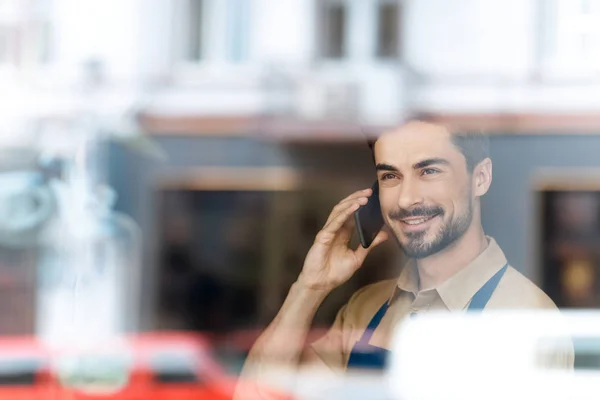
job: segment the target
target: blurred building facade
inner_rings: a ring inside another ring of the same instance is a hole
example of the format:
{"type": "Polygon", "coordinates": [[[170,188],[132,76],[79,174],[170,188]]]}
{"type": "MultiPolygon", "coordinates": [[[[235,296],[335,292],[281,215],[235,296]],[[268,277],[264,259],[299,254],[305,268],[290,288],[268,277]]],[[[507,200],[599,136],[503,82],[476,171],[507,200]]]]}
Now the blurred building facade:
{"type": "MultiPolygon", "coordinates": [[[[223,232],[213,227],[222,223],[210,209],[173,216],[161,207],[179,210],[217,201],[173,192],[299,193],[306,190],[325,194],[313,205],[317,221],[344,192],[368,185],[373,181],[371,160],[363,138],[416,115],[469,128],[482,128],[492,133],[495,182],[483,205],[486,230],[498,239],[513,264],[539,283],[545,278],[539,261],[536,184],[548,167],[567,168],[565,182],[598,165],[595,148],[600,145],[600,131],[600,119],[595,111],[600,105],[600,3],[593,0],[514,0],[492,1],[464,0],[102,0],[32,0],[28,2],[3,0],[0,9],[0,85],[16,99],[1,106],[7,112],[54,116],[77,112],[82,93],[76,91],[81,64],[93,62],[100,66],[102,82],[95,109],[107,119],[135,110],[139,131],[159,145],[168,159],[161,163],[117,144],[111,148],[108,177],[119,193],[118,207],[135,218],[144,231],[145,250],[140,282],[129,282],[129,301],[140,305],[143,328],[156,327],[164,258],[177,265],[200,263],[201,256],[164,249],[166,231],[173,242],[180,243],[182,236],[203,253],[227,254],[223,232]],[[189,216],[203,212],[204,236],[214,234],[212,241],[194,242],[189,216]],[[166,223],[171,217],[184,222],[166,223]]],[[[265,200],[274,229],[257,246],[265,246],[259,278],[258,314],[267,320],[299,265],[284,274],[278,264],[301,263],[301,255],[285,261],[286,253],[269,241],[287,234],[275,228],[299,213],[284,207],[288,200],[265,200]]],[[[311,224],[301,236],[306,249],[318,224],[311,224]]],[[[338,308],[347,292],[341,293],[331,301],[331,310],[338,308]]],[[[109,129],[126,130],[132,127],[114,124],[109,129]]],[[[291,203],[304,204],[300,194],[291,203]]],[[[293,220],[300,231],[302,217],[293,220]]]]}
{"type": "Polygon", "coordinates": [[[426,0],[422,1],[366,0],[271,1],[183,1],[161,2],[164,12],[154,12],[163,25],[150,24],[151,47],[164,49],[153,53],[164,58],[147,60],[144,64],[157,66],[155,78],[170,81],[163,93],[157,92],[155,107],[156,113],[182,115],[276,116],[293,121],[341,121],[367,125],[387,125],[417,113],[456,116],[519,116],[496,128],[516,130],[529,130],[544,122],[535,116],[553,113],[577,115],[592,111],[597,107],[598,41],[598,4],[594,1],[518,1],[494,2],[426,0]]]}
{"type": "MultiPolygon", "coordinates": [[[[107,1],[103,2],[64,0],[3,0],[0,6],[0,81],[3,85],[24,86],[32,90],[66,87],[76,81],[83,63],[97,60],[103,67],[105,82],[112,90],[127,88],[143,92],[145,114],[163,118],[155,123],[165,124],[168,117],[230,116],[237,117],[277,116],[287,120],[352,122],[368,125],[390,125],[414,113],[499,115],[514,114],[564,113],[579,114],[593,111],[598,105],[596,93],[599,61],[598,3],[593,0],[519,0],[479,2],[472,0],[362,0],[325,0],[305,1],[235,0],[107,1]]],[[[529,129],[529,125],[513,121],[509,128],[529,129]]]]}

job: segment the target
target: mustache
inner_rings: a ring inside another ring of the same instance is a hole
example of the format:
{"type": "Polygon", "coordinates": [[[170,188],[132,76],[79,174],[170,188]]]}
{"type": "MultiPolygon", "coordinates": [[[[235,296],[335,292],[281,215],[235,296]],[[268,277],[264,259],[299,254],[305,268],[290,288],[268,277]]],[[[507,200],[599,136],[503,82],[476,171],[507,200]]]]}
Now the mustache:
{"type": "Polygon", "coordinates": [[[430,217],[436,215],[444,215],[444,210],[439,206],[420,206],[409,209],[399,208],[390,212],[388,215],[391,219],[397,220],[412,217],[430,217]]]}

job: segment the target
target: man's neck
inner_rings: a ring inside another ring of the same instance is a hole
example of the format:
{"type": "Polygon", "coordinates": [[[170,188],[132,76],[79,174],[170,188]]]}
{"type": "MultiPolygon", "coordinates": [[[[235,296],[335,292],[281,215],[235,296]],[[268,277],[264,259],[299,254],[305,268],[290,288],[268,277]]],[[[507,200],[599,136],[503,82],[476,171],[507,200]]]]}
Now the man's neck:
{"type": "Polygon", "coordinates": [[[484,233],[483,228],[479,225],[478,229],[468,230],[460,239],[444,250],[424,259],[416,260],[416,263],[419,275],[419,290],[426,290],[436,288],[448,279],[464,268],[479,256],[488,246],[488,240],[484,233]]]}

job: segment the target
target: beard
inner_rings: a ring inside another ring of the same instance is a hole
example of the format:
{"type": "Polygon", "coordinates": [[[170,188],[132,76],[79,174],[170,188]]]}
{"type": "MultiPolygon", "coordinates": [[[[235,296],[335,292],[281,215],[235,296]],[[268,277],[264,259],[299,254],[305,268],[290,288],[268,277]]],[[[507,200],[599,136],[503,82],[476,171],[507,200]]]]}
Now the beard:
{"type": "MultiPolygon", "coordinates": [[[[406,255],[411,258],[418,259],[422,259],[437,253],[449,247],[464,235],[471,223],[473,215],[472,202],[470,194],[467,200],[467,209],[460,215],[447,222],[442,222],[442,224],[433,238],[428,240],[427,237],[431,233],[427,230],[416,232],[402,233],[406,237],[405,242],[403,242],[399,233],[395,233],[396,239],[406,255]]],[[[420,216],[427,217],[438,216],[443,219],[444,211],[441,207],[427,207],[423,206],[414,208],[410,210],[400,209],[393,211],[388,215],[391,220],[399,220],[403,218],[420,216]]]]}

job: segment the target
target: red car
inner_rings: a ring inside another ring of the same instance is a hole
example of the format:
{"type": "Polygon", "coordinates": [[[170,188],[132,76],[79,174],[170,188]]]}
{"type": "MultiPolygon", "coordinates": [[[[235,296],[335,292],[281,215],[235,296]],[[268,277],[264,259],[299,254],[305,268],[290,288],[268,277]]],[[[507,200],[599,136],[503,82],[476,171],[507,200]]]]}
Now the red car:
{"type": "MultiPolygon", "coordinates": [[[[49,350],[33,338],[0,338],[0,399],[21,400],[67,400],[186,400],[191,399],[222,400],[231,399],[238,379],[226,374],[210,353],[210,344],[199,335],[183,333],[145,333],[128,336],[86,350],[71,348],[49,350]]],[[[283,394],[274,392],[268,397],[275,399],[291,399],[283,394]]]]}

